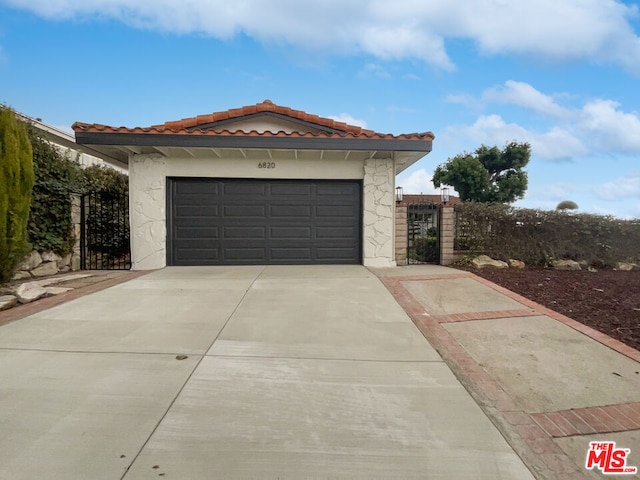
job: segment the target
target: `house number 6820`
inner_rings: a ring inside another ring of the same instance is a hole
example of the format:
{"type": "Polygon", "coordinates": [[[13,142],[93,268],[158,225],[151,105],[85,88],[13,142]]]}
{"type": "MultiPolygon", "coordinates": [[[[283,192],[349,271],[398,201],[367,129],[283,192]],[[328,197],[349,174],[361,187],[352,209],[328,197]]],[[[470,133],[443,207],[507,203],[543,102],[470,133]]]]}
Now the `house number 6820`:
{"type": "Polygon", "coordinates": [[[258,163],[258,168],[261,168],[272,169],[276,167],[276,163],[274,162],[262,162],[258,163]]]}

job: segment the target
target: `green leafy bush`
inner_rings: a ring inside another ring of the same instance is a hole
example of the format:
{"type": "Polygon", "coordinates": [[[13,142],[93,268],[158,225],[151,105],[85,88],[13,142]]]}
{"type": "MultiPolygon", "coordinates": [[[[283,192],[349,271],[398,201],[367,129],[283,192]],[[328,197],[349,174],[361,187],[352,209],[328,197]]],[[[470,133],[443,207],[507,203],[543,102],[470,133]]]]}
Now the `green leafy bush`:
{"type": "Polygon", "coordinates": [[[66,155],[64,155],[54,146],[30,128],[29,134],[34,154],[35,183],[33,189],[33,197],[28,228],[29,237],[34,249],[41,251],[53,251],[61,255],[65,255],[71,251],[74,242],[71,225],[71,193],[83,193],[85,183],[81,166],[66,155]]]}
{"type": "MultiPolygon", "coordinates": [[[[33,189],[33,197],[28,228],[29,238],[33,248],[41,252],[50,251],[63,255],[71,253],[75,240],[71,222],[71,194],[81,195],[91,192],[124,193],[128,192],[128,179],[126,175],[112,169],[96,165],[84,168],[77,162],[41,136],[34,129],[29,129],[29,135],[34,154],[35,183],[33,189]]],[[[111,227],[105,224],[105,231],[111,227]]]]}
{"type": "Polygon", "coordinates": [[[552,259],[569,259],[586,262],[595,266],[611,266],[620,261],[640,262],[640,219],[632,220],[622,220],[609,216],[568,213],[564,211],[547,211],[531,209],[520,209],[501,204],[488,204],[468,202],[456,206],[456,236],[453,247],[457,250],[465,250],[475,253],[485,253],[495,258],[506,260],[510,258],[520,259],[531,265],[545,265],[552,259]]]}
{"type": "Polygon", "coordinates": [[[0,284],[4,283],[10,279],[16,266],[22,259],[27,249],[27,223],[31,198],[31,192],[34,180],[32,157],[32,150],[25,127],[15,116],[14,112],[8,108],[0,105],[0,284]]]}

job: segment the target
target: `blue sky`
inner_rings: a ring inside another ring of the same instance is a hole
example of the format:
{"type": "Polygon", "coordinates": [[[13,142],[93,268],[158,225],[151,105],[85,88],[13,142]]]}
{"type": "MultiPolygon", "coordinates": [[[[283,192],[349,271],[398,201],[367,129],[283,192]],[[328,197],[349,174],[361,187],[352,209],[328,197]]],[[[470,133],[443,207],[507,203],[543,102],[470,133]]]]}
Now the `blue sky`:
{"type": "Polygon", "coordinates": [[[577,202],[582,212],[640,218],[640,5],[634,1],[594,0],[461,0],[454,2],[415,0],[329,0],[312,2],[293,0],[181,0],[0,0],[0,101],[25,114],[66,129],[75,121],[121,126],[144,126],[257,103],[267,98],[280,105],[361,125],[379,132],[393,134],[432,131],[437,136],[431,153],[397,178],[407,193],[435,192],[430,178],[435,167],[458,153],[475,150],[480,144],[502,146],[512,140],[532,144],[528,194],[517,206],[551,209],[566,198],[577,202]]]}

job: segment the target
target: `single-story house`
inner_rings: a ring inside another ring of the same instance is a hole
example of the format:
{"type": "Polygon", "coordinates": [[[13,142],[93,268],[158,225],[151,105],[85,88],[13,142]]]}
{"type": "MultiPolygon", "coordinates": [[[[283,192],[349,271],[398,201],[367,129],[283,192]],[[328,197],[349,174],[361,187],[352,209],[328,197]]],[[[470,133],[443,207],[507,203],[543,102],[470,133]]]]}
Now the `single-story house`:
{"type": "Polygon", "coordinates": [[[77,142],[126,162],[129,168],[132,268],[140,270],[187,265],[296,264],[363,264],[367,266],[395,266],[395,176],[430,152],[434,136],[431,132],[395,135],[381,133],[284,107],[266,100],[260,104],[165,123],[145,128],[131,128],[79,123],[73,125],[77,142]]]}

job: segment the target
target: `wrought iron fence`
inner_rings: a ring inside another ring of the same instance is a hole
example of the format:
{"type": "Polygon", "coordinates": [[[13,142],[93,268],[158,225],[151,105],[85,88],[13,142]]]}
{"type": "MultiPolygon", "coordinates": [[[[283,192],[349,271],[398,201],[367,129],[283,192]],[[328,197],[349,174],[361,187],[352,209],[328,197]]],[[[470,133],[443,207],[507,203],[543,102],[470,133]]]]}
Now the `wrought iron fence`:
{"type": "Polygon", "coordinates": [[[129,217],[129,207],[128,194],[121,194],[109,192],[95,192],[83,196],[81,204],[81,268],[88,270],[127,270],[131,268],[129,217]]]}
{"type": "Polygon", "coordinates": [[[407,261],[409,264],[432,263],[439,264],[439,205],[430,203],[424,203],[422,204],[411,204],[407,206],[408,243],[407,254],[407,261]]]}

